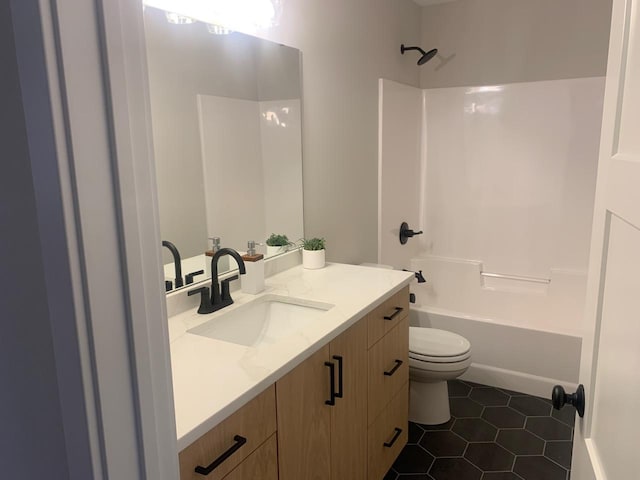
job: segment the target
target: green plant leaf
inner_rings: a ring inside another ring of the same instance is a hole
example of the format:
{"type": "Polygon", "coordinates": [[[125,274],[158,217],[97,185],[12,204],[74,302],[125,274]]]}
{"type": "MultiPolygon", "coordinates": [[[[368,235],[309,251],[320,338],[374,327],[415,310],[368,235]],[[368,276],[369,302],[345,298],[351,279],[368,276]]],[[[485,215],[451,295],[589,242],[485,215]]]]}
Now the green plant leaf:
{"type": "Polygon", "coordinates": [[[291,244],[291,243],[286,235],[282,234],[276,234],[272,233],[268,239],[266,240],[266,244],[269,246],[286,246],[291,244]]]}
{"type": "Polygon", "coordinates": [[[315,237],[310,239],[303,239],[303,249],[313,251],[321,250],[325,250],[325,238],[319,238],[315,237]]]}

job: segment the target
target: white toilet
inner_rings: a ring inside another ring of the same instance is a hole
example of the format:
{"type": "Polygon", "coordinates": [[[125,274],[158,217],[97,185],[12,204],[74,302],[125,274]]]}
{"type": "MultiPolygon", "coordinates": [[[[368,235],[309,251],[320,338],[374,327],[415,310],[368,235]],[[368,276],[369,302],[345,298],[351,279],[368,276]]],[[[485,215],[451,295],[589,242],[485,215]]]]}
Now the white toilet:
{"type": "Polygon", "coordinates": [[[457,378],[467,370],[471,363],[471,343],[463,337],[454,333],[438,329],[418,327],[410,327],[409,344],[409,355],[410,397],[409,420],[416,423],[431,425],[438,425],[450,421],[450,412],[447,381],[457,378]]]}

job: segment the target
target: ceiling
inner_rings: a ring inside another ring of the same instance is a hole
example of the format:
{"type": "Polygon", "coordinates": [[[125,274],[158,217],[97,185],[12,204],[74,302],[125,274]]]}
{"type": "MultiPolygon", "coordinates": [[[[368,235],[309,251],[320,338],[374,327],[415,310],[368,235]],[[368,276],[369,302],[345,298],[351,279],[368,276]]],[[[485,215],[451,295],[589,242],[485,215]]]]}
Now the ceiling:
{"type": "Polygon", "coordinates": [[[428,6],[443,3],[451,2],[457,0],[413,0],[415,3],[421,6],[428,6]]]}

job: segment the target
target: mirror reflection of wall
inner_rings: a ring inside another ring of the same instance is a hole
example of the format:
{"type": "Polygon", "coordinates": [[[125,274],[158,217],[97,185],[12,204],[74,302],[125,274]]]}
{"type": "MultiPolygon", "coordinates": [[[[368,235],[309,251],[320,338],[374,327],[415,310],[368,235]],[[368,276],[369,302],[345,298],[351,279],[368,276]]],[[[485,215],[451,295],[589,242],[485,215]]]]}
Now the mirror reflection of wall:
{"type": "MultiPolygon", "coordinates": [[[[295,242],[303,236],[302,193],[300,51],[239,33],[222,32],[217,28],[182,17],[176,17],[156,8],[146,7],[144,15],[147,47],[154,149],[156,159],[161,232],[162,239],[175,243],[183,260],[183,275],[203,268],[205,274],[194,278],[196,283],[210,274],[210,258],[203,253],[211,248],[210,237],[221,237],[221,246],[245,251],[248,239],[262,244],[271,233],[283,233],[295,242]]],[[[174,279],[173,258],[168,249],[164,249],[165,277],[174,279]]]]}

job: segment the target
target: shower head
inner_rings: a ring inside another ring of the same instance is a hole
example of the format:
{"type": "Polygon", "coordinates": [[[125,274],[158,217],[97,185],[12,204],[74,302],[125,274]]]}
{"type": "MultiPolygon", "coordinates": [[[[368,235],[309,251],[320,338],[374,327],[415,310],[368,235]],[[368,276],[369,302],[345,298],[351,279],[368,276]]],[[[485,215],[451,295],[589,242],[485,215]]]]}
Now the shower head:
{"type": "Polygon", "coordinates": [[[407,51],[411,50],[415,50],[419,51],[422,55],[418,61],[416,65],[423,65],[434,57],[438,53],[438,49],[433,49],[427,52],[425,52],[422,48],[415,46],[407,47],[403,44],[401,44],[401,54],[403,54],[407,51]]]}

